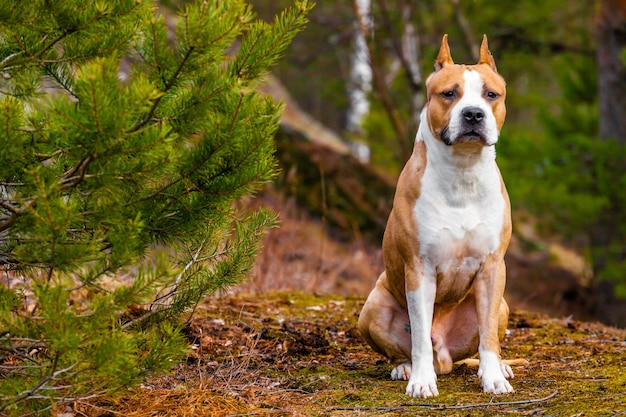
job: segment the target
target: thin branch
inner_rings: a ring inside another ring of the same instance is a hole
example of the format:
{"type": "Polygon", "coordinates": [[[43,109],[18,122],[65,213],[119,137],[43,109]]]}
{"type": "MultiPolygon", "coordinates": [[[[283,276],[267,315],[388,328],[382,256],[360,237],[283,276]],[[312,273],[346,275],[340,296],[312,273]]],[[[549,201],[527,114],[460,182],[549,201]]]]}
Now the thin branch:
{"type": "MultiPolygon", "coordinates": [[[[40,50],[34,54],[26,57],[26,61],[33,61],[38,60],[43,55],[69,35],[82,31],[92,23],[102,17],[103,12],[99,12],[81,26],[77,28],[66,29],[40,50]]],[[[2,61],[2,65],[6,65],[11,61],[7,61],[7,59],[17,56],[19,53],[14,53],[2,61]]],[[[21,53],[25,52],[26,47],[20,42],[18,42],[23,50],[21,53]]],[[[41,63],[60,62],[58,61],[42,60],[41,63]]],[[[8,66],[4,69],[11,69],[19,65],[14,64],[12,66],[8,66]]],[[[130,10],[137,5],[133,5],[130,10]]]]}
{"type": "Polygon", "coordinates": [[[0,200],[0,206],[13,214],[18,214],[19,212],[19,210],[11,204],[5,200],[0,200]]]}
{"type": "Polygon", "coordinates": [[[128,322],[124,323],[121,327],[122,329],[126,329],[140,323],[144,322],[151,317],[163,310],[159,308],[153,309],[152,306],[162,307],[166,305],[166,304],[160,301],[175,296],[177,292],[178,285],[184,274],[193,266],[202,260],[204,258],[200,258],[200,255],[206,242],[206,237],[201,243],[189,262],[184,266],[182,271],[176,276],[175,283],[169,292],[163,295],[157,295],[151,305],[150,309],[144,314],[128,322]]]}
{"type": "Polygon", "coordinates": [[[14,58],[20,54],[23,54],[23,51],[20,51],[9,55],[3,59],[0,63],[0,68],[5,68],[6,63],[11,61],[14,58]]]}
{"type": "MultiPolygon", "coordinates": [[[[295,15],[293,19],[287,25],[285,29],[285,33],[291,32],[298,21],[306,11],[306,7],[299,7],[299,13],[295,15]]],[[[275,50],[279,41],[280,41],[281,37],[277,37],[271,45],[270,47],[266,48],[266,52],[257,59],[257,62],[261,62],[275,50]]],[[[254,48],[251,48],[249,52],[242,62],[240,67],[237,71],[237,77],[242,77],[246,74],[242,74],[245,65],[248,58],[251,54],[254,48]]],[[[260,41],[265,30],[264,29],[254,42],[254,46],[260,41]]]]}
{"type": "Polygon", "coordinates": [[[54,157],[61,155],[63,152],[62,150],[58,150],[50,154],[37,153],[37,152],[32,155],[34,156],[40,160],[40,162],[42,162],[53,158],[54,157]]]}
{"type": "Polygon", "coordinates": [[[415,62],[412,62],[412,58],[406,49],[410,46],[404,44],[416,38],[413,33],[414,28],[409,28],[409,24],[412,26],[410,18],[410,6],[404,3],[402,5],[402,18],[404,27],[402,36],[398,34],[391,20],[390,14],[385,1],[379,1],[378,3],[382,13],[381,14],[386,25],[386,29],[389,31],[393,48],[405,72],[410,87],[414,94],[419,94],[422,90],[422,77],[419,71],[419,66],[417,60],[417,56],[415,56],[415,62]],[[403,40],[402,37],[413,38],[403,40]]]}
{"type": "Polygon", "coordinates": [[[478,403],[462,405],[431,404],[423,403],[408,403],[402,404],[396,407],[335,407],[330,409],[330,411],[404,411],[410,407],[415,407],[426,408],[430,410],[461,410],[477,408],[498,407],[517,405],[527,405],[545,402],[555,397],[559,391],[555,391],[548,396],[541,398],[535,399],[504,402],[498,402],[478,403]]]}
{"type": "Polygon", "coordinates": [[[68,84],[57,74],[50,68],[50,65],[42,65],[43,70],[59,85],[63,88],[62,89],[66,91],[66,93],[70,95],[76,99],[79,99],[76,95],[72,90],[68,84]]]}
{"type": "Polygon", "coordinates": [[[478,45],[474,36],[474,33],[467,19],[463,13],[460,2],[460,0],[451,0],[454,10],[454,15],[456,20],[459,27],[463,33],[463,37],[469,50],[473,59],[478,63],[479,57],[479,52],[478,45]]]}
{"type": "Polygon", "coordinates": [[[88,166],[94,159],[93,155],[89,155],[81,161],[78,165],[74,167],[63,176],[63,180],[60,181],[60,185],[65,188],[69,188],[74,187],[80,183],[85,177],[86,171],[88,166]]]}
{"type": "Polygon", "coordinates": [[[20,210],[12,215],[4,221],[0,223],[0,232],[7,230],[15,223],[22,214],[31,209],[35,206],[35,200],[31,200],[30,202],[23,201],[24,204],[20,210]]]}
{"type": "Polygon", "coordinates": [[[150,309],[152,310],[152,306],[157,305],[168,305],[167,299],[173,297],[177,292],[179,283],[190,268],[205,258],[199,258],[202,252],[207,239],[205,237],[202,241],[195,252],[192,256],[190,261],[186,264],[181,272],[176,276],[174,284],[170,290],[165,294],[156,296],[154,301],[151,305],[150,309]]]}
{"type": "Polygon", "coordinates": [[[43,48],[37,53],[29,57],[29,59],[37,59],[46,52],[53,47],[59,42],[66,37],[71,34],[77,31],[77,30],[72,29],[68,29],[61,33],[58,37],[51,41],[48,45],[43,48]]]}
{"type": "Polygon", "coordinates": [[[12,402],[0,407],[0,412],[4,410],[11,405],[30,398],[46,386],[48,382],[53,381],[56,375],[56,370],[60,354],[58,351],[55,356],[51,365],[52,369],[51,370],[50,375],[40,380],[34,387],[23,392],[15,397],[12,402]]]}
{"type": "Polygon", "coordinates": [[[85,394],[81,396],[77,397],[53,397],[39,395],[37,396],[33,396],[32,399],[37,399],[50,400],[52,397],[55,401],[55,403],[48,406],[44,408],[22,415],[21,417],[28,417],[37,415],[41,415],[46,411],[63,404],[74,403],[80,401],[86,401],[92,399],[98,398],[103,396],[107,392],[102,389],[100,393],[89,394],[85,394]]]}

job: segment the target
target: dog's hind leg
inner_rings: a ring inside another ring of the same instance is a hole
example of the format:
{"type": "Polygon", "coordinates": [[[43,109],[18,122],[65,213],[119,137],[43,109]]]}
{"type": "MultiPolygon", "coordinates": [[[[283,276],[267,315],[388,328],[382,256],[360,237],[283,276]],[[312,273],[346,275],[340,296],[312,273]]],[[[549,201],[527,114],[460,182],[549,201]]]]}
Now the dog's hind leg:
{"type": "Polygon", "coordinates": [[[375,287],[369,295],[359,317],[358,327],[362,336],[373,350],[387,357],[392,363],[397,365],[392,372],[392,378],[406,380],[410,377],[411,365],[411,342],[409,318],[407,311],[399,304],[388,290],[380,282],[385,280],[384,271],[375,287]]]}

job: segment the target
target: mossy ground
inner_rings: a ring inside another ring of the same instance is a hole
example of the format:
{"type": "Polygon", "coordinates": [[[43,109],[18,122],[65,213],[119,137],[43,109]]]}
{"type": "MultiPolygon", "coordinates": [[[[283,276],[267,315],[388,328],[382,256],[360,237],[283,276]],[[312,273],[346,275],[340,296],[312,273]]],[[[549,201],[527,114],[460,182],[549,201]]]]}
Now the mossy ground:
{"type": "Polygon", "coordinates": [[[626,332],[600,325],[553,319],[529,313],[515,312],[510,316],[509,333],[503,344],[502,357],[507,358],[526,358],[530,363],[526,366],[515,367],[514,394],[495,396],[481,392],[475,369],[463,365],[438,379],[439,397],[427,400],[413,399],[404,395],[405,382],[389,380],[391,366],[361,340],[356,327],[358,315],[363,303],[362,299],[332,297],[290,292],[245,296],[241,295],[210,299],[199,310],[187,331],[192,348],[186,362],[175,367],[171,375],[151,379],[128,395],[76,405],[75,410],[85,415],[170,416],[270,415],[275,416],[364,416],[429,415],[462,416],[538,415],[553,416],[603,416],[626,415],[626,332]],[[551,399],[541,400],[555,393],[551,399]]]}

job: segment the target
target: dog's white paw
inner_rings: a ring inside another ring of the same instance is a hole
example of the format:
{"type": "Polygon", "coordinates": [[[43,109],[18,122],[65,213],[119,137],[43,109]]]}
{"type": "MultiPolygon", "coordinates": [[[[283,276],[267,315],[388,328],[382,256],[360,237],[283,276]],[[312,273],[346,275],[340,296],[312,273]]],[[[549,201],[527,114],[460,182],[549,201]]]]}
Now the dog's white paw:
{"type": "Polygon", "coordinates": [[[410,362],[406,362],[399,365],[392,370],[391,375],[391,379],[394,380],[407,380],[410,378],[411,372],[411,364],[410,362]]]}
{"type": "Polygon", "coordinates": [[[433,369],[412,373],[406,389],[406,394],[412,397],[419,398],[427,398],[437,396],[439,395],[436,382],[436,375],[433,369]]]}
{"type": "Polygon", "coordinates": [[[514,375],[511,367],[510,366],[503,363],[500,363],[501,369],[503,374],[507,380],[509,379],[513,379],[514,377],[514,375]]]}
{"type": "Polygon", "coordinates": [[[498,394],[512,393],[514,389],[507,380],[514,377],[511,367],[505,364],[501,363],[499,359],[494,354],[487,355],[483,354],[482,353],[478,372],[478,376],[481,381],[484,392],[498,394]]]}
{"type": "Polygon", "coordinates": [[[484,392],[496,394],[504,394],[513,392],[514,390],[508,381],[504,377],[500,378],[493,378],[482,375],[481,379],[484,392]]]}

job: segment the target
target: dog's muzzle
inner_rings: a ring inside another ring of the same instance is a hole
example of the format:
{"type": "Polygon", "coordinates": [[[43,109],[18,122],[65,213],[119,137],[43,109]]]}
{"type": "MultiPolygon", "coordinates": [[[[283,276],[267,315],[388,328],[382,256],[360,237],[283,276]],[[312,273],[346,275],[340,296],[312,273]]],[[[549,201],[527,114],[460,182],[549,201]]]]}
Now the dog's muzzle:
{"type": "Polygon", "coordinates": [[[458,130],[458,134],[453,137],[452,138],[449,131],[446,127],[441,133],[442,140],[446,145],[450,146],[461,143],[471,143],[480,142],[484,145],[488,144],[485,125],[486,117],[484,110],[478,107],[467,107],[460,113],[461,122],[458,130]]]}

